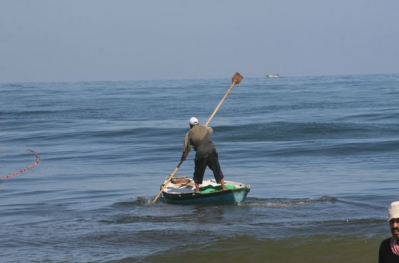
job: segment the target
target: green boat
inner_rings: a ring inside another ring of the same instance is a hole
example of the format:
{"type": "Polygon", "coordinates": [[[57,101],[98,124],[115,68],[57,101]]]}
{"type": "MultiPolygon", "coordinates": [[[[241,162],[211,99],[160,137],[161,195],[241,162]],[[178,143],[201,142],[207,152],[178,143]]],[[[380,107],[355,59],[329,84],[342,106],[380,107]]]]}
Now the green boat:
{"type": "MultiPolygon", "coordinates": [[[[200,193],[195,192],[195,184],[193,180],[187,177],[174,177],[167,185],[162,192],[163,196],[167,202],[172,203],[186,204],[201,203],[239,203],[244,201],[250,190],[250,185],[237,182],[225,181],[225,186],[228,190],[222,190],[221,185],[216,183],[215,179],[209,180],[204,180],[200,187],[200,193]]],[[[161,189],[165,186],[161,185],[161,189]]]]}

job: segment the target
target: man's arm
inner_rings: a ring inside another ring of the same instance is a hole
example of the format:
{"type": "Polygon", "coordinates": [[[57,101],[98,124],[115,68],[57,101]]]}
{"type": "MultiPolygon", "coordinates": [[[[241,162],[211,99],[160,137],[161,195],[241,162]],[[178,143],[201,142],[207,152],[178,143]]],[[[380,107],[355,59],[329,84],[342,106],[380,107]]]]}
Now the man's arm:
{"type": "Polygon", "coordinates": [[[181,158],[181,162],[185,161],[188,154],[189,154],[190,150],[190,143],[188,133],[187,133],[184,140],[183,152],[181,158]]]}
{"type": "Polygon", "coordinates": [[[185,152],[183,152],[181,158],[181,162],[184,162],[186,160],[186,156],[189,155],[185,152]]]}

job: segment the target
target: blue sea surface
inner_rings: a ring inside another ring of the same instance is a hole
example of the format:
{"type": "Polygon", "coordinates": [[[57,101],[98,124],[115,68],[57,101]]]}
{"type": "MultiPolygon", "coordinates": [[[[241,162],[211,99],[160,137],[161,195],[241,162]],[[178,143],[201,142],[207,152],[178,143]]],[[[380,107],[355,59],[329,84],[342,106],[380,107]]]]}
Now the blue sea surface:
{"type": "MultiPolygon", "coordinates": [[[[30,166],[36,161],[35,155],[26,149],[36,150],[40,157],[39,164],[0,183],[0,257],[2,262],[263,262],[376,262],[380,242],[390,235],[387,219],[387,209],[390,202],[398,200],[399,136],[399,74],[375,75],[263,78],[246,78],[234,87],[210,123],[214,131],[212,136],[226,180],[251,184],[251,190],[243,204],[185,205],[168,204],[162,196],[155,204],[151,204],[168,174],[172,173],[180,161],[184,135],[189,130],[188,119],[194,116],[204,125],[231,84],[231,79],[110,82],[0,83],[0,179],[30,166]]],[[[177,171],[177,176],[193,176],[193,152],[177,171]]],[[[204,179],[214,178],[208,168],[204,179]]]]}

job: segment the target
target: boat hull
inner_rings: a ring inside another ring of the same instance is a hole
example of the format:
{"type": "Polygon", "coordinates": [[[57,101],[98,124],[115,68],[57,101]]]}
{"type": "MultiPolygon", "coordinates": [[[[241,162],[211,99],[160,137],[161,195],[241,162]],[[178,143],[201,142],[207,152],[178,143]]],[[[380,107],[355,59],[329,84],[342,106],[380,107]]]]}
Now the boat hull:
{"type": "Polygon", "coordinates": [[[269,74],[265,76],[268,78],[280,78],[280,75],[278,74],[269,74]]]}
{"type": "Polygon", "coordinates": [[[200,188],[200,192],[198,193],[194,191],[193,183],[191,179],[186,180],[190,180],[191,186],[182,188],[183,187],[170,183],[162,193],[165,200],[170,203],[189,204],[217,203],[239,203],[244,201],[246,197],[250,190],[250,185],[234,182],[226,181],[225,184],[228,189],[226,190],[222,190],[220,185],[216,184],[214,180],[209,180],[204,182],[200,188]]]}

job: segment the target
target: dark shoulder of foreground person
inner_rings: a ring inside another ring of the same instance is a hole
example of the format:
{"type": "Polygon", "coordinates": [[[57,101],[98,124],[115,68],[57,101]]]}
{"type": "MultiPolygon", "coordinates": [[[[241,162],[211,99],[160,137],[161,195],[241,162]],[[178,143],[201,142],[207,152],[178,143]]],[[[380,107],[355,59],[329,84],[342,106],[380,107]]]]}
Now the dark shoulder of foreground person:
{"type": "Polygon", "coordinates": [[[390,244],[390,242],[391,238],[387,238],[381,242],[379,250],[379,263],[399,263],[399,256],[394,254],[391,249],[390,244]]]}

